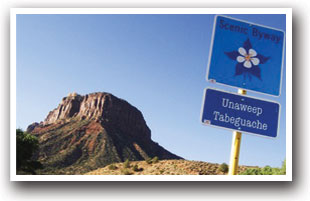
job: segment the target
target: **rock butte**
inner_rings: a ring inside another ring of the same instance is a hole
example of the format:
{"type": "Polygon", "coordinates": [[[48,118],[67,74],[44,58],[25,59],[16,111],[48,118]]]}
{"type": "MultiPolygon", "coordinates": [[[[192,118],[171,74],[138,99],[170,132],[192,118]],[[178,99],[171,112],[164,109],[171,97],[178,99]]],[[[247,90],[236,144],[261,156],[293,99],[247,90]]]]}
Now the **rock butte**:
{"type": "Polygon", "coordinates": [[[151,138],[151,131],[145,121],[141,112],[136,108],[124,100],[120,99],[109,93],[100,92],[88,94],[84,96],[75,93],[71,93],[66,97],[64,97],[58,107],[51,111],[43,122],[39,123],[33,123],[26,130],[39,138],[39,151],[35,156],[47,167],[40,172],[43,174],[80,174],[117,162],[122,162],[127,159],[132,160],[144,160],[150,157],[158,156],[161,159],[180,159],[182,158],[168,151],[155,142],[151,138]]]}

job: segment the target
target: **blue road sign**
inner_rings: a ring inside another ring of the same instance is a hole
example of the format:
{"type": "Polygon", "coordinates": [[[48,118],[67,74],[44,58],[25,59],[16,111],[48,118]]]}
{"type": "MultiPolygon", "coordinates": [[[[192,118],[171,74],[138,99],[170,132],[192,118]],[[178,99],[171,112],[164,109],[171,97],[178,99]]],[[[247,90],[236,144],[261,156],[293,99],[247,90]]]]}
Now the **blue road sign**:
{"type": "Polygon", "coordinates": [[[214,82],[236,87],[268,94],[278,96],[280,95],[284,49],[285,35],[283,31],[268,27],[234,19],[229,17],[221,16],[216,16],[213,31],[213,35],[210,52],[207,80],[214,82]]]}
{"type": "Polygon", "coordinates": [[[277,135],[279,120],[280,109],[280,105],[277,103],[249,97],[247,96],[234,94],[212,89],[208,88],[205,91],[202,111],[201,116],[201,120],[203,124],[215,126],[234,130],[242,132],[246,132],[259,135],[270,137],[276,137],[277,135]]]}

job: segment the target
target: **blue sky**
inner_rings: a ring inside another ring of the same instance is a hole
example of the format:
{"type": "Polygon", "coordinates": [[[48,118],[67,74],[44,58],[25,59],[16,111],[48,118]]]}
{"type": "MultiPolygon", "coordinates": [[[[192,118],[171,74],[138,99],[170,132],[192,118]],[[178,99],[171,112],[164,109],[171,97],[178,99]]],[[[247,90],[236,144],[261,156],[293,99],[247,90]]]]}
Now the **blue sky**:
{"type": "MultiPolygon", "coordinates": [[[[218,163],[229,162],[232,136],[232,132],[222,129],[205,126],[200,123],[200,114],[204,88],[211,87],[221,89],[230,92],[237,92],[236,88],[221,86],[205,81],[213,25],[214,15],[17,15],[17,127],[25,129],[30,123],[43,121],[49,112],[58,106],[62,98],[71,92],[76,92],[82,95],[94,92],[108,92],[128,101],[142,112],[146,121],[152,132],[152,139],[170,151],[187,159],[218,163]]],[[[281,106],[280,129],[277,139],[269,139],[247,134],[242,134],[242,140],[239,164],[266,166],[264,165],[280,166],[286,155],[285,108],[285,64],[280,97],[273,97],[248,91],[248,95],[279,102],[281,106]]],[[[226,15],[252,22],[285,30],[285,15],[226,15]]]]}

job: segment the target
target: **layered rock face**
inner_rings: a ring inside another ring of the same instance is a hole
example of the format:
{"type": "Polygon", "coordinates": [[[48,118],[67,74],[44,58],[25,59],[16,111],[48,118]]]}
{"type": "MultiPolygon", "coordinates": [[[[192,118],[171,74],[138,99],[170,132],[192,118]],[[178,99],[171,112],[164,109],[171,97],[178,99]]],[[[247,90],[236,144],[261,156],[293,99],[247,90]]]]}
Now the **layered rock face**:
{"type": "Polygon", "coordinates": [[[112,124],[125,131],[135,131],[130,134],[134,135],[136,134],[143,139],[145,137],[150,138],[151,131],[147,126],[141,112],[136,108],[131,105],[127,102],[116,97],[111,94],[107,93],[94,93],[83,96],[79,95],[75,93],[71,93],[66,97],[64,97],[58,107],[49,113],[43,124],[47,125],[51,124],[65,120],[76,118],[79,120],[93,120],[100,121],[103,125],[112,124]]]}
{"type": "Polygon", "coordinates": [[[85,172],[117,162],[122,162],[127,159],[132,160],[143,160],[152,157],[157,156],[161,159],[180,159],[181,157],[174,155],[153,141],[151,139],[151,130],[148,128],[141,112],[127,102],[108,93],[93,93],[83,96],[73,93],[63,99],[57,108],[50,112],[44,121],[40,124],[34,123],[29,126],[27,131],[33,134],[39,138],[40,146],[39,151],[35,157],[39,159],[46,167],[41,174],[81,174],[85,172]]]}

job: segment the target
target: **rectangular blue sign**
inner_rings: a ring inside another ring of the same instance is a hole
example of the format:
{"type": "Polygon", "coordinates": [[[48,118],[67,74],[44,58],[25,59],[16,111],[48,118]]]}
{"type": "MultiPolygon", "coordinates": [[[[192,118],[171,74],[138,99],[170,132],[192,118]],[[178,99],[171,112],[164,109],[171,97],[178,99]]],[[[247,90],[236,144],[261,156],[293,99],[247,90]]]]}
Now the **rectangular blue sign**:
{"type": "Polygon", "coordinates": [[[213,35],[210,52],[207,80],[218,83],[240,88],[268,94],[278,96],[280,95],[284,49],[285,33],[281,30],[234,19],[229,17],[221,16],[216,16],[213,31],[213,35]]]}
{"type": "Polygon", "coordinates": [[[205,90],[201,119],[202,123],[207,125],[211,125],[215,126],[234,130],[242,132],[246,132],[264,136],[272,137],[276,137],[277,135],[279,119],[280,107],[278,103],[248,97],[248,96],[234,94],[216,90],[209,88],[205,90]]]}

